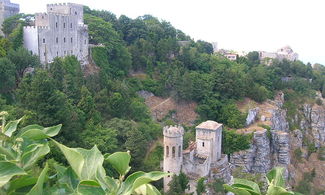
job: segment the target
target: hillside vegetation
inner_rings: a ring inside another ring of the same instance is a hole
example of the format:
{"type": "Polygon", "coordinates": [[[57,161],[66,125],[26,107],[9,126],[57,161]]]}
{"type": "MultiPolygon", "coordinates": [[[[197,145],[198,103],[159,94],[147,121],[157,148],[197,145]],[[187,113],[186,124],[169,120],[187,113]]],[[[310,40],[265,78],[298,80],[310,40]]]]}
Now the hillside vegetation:
{"type": "MultiPolygon", "coordinates": [[[[150,112],[143,99],[138,96],[137,91],[144,90],[166,99],[170,97],[177,101],[197,103],[198,122],[209,119],[217,121],[232,129],[244,128],[246,115],[237,108],[237,101],[248,97],[259,103],[273,97],[277,90],[284,90],[285,98],[289,102],[285,105],[289,111],[295,109],[295,105],[306,99],[314,101],[315,91],[321,91],[325,96],[325,68],[320,65],[313,66],[301,62],[279,61],[275,60],[270,67],[260,63],[257,52],[251,52],[245,57],[239,57],[235,62],[218,55],[214,55],[212,45],[204,41],[196,41],[167,22],[148,15],[132,19],[123,15],[118,18],[108,11],[98,11],[85,7],[85,22],[89,27],[90,43],[99,46],[92,48],[92,59],[98,70],[91,74],[84,74],[79,63],[75,57],[58,58],[46,67],[40,64],[38,58],[22,48],[22,26],[25,24],[18,19],[26,15],[9,18],[3,27],[7,37],[0,39],[0,110],[5,110],[9,112],[8,120],[26,116],[21,122],[22,125],[38,124],[44,126],[63,124],[62,129],[55,139],[70,147],[81,147],[89,149],[96,145],[103,154],[129,150],[132,155],[131,166],[133,171],[141,169],[146,171],[159,168],[159,163],[143,163],[150,144],[155,142],[162,134],[162,125],[171,123],[164,121],[156,122],[151,116],[150,112]],[[144,76],[131,76],[138,71],[144,76]],[[281,81],[285,77],[291,77],[289,81],[281,81]]],[[[233,131],[229,131],[226,137],[223,150],[229,153],[242,149],[246,149],[248,145],[245,141],[251,139],[236,135],[233,131]],[[240,142],[240,148],[231,147],[240,142]]],[[[62,163],[67,163],[56,147],[51,146],[52,151],[47,157],[62,163]]],[[[193,128],[188,126],[185,141],[193,137],[193,128]]],[[[112,166],[103,164],[106,170],[111,170],[112,166]]],[[[160,159],[158,155],[152,159],[160,159]]]]}

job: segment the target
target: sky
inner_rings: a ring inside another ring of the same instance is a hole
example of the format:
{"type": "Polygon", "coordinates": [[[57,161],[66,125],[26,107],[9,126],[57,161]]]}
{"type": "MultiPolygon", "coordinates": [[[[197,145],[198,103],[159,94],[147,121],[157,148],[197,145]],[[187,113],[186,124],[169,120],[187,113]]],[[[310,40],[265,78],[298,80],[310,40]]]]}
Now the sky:
{"type": "Polygon", "coordinates": [[[88,6],[93,9],[106,10],[110,11],[118,17],[124,15],[133,18],[147,14],[152,15],[162,20],[168,21],[176,28],[181,30],[196,40],[202,40],[210,42],[218,42],[218,48],[229,49],[239,51],[274,51],[286,45],[291,46],[293,50],[299,54],[299,59],[306,63],[320,63],[325,65],[325,27],[324,23],[325,15],[325,0],[69,0],[65,1],[59,0],[11,0],[11,2],[20,4],[21,13],[26,13],[45,12],[47,3],[56,3],[69,2],[82,4],[88,6]]]}

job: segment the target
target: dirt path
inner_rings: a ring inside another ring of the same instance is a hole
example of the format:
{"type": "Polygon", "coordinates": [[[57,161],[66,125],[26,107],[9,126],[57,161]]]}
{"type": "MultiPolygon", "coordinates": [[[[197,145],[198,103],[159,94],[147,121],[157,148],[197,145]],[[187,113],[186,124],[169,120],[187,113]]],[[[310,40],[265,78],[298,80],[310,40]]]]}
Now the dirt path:
{"type": "Polygon", "coordinates": [[[169,96],[169,98],[160,103],[152,108],[152,110],[168,102],[168,100],[169,102],[171,98],[169,96]]]}

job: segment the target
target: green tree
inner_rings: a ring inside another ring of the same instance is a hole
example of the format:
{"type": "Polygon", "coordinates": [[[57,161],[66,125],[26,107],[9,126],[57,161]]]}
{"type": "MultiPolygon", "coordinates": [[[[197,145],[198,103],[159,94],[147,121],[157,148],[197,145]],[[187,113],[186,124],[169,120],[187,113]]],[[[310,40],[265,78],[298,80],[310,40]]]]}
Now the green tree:
{"type": "Polygon", "coordinates": [[[5,58],[0,58],[0,93],[6,93],[12,91],[15,87],[16,86],[15,79],[15,66],[9,59],[5,58]]]}
{"type": "Polygon", "coordinates": [[[205,192],[206,189],[205,184],[205,178],[200,178],[197,183],[196,190],[197,194],[200,195],[205,192]]]}

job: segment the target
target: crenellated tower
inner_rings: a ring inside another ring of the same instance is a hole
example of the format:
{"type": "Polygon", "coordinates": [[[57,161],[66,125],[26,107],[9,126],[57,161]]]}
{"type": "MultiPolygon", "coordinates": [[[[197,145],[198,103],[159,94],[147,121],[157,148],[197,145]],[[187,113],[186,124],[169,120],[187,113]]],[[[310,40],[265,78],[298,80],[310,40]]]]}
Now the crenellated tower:
{"type": "MultiPolygon", "coordinates": [[[[164,172],[173,173],[178,175],[180,172],[182,168],[183,158],[183,142],[184,128],[181,126],[167,126],[163,128],[164,142],[164,155],[163,168],[164,172]]],[[[169,187],[168,184],[171,180],[172,178],[173,177],[169,176],[164,178],[164,191],[167,191],[169,187]]]]}

